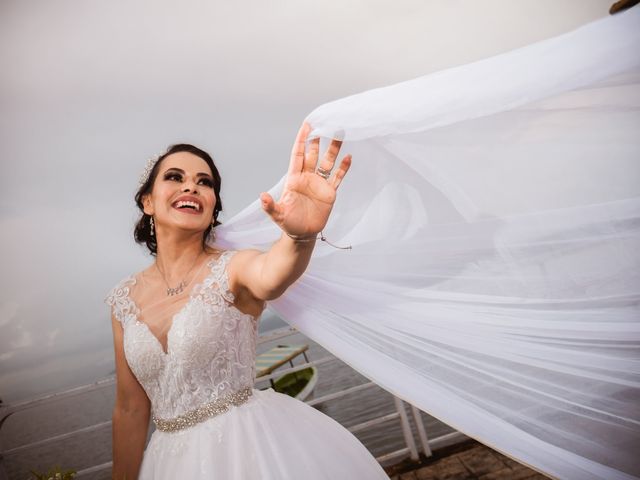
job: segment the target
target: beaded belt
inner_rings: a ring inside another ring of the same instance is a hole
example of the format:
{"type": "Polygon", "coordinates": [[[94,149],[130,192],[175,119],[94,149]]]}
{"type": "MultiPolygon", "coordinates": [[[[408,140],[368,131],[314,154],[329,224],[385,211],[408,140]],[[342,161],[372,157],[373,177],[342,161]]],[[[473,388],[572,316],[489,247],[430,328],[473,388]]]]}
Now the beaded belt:
{"type": "Polygon", "coordinates": [[[164,432],[173,432],[193,426],[210,418],[230,410],[231,406],[238,406],[246,402],[252,396],[252,388],[248,387],[241,390],[226,395],[213,402],[208,403],[174,418],[166,420],[158,418],[154,415],[153,421],[157,429],[164,432]]]}

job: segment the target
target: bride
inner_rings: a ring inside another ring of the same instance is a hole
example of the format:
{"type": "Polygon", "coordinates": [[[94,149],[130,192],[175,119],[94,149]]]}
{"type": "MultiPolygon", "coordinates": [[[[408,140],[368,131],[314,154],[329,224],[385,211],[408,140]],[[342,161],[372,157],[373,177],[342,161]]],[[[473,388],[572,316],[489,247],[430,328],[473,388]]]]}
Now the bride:
{"type": "Polygon", "coordinates": [[[135,201],[143,213],[135,229],[135,240],[146,245],[156,261],[144,271],[121,280],[105,300],[112,308],[112,323],[116,363],[117,393],[113,414],[113,478],[168,479],[182,478],[231,479],[289,479],[388,478],[376,460],[350,432],[327,416],[304,403],[270,389],[263,391],[254,389],[257,323],[267,301],[281,296],[306,270],[319,232],[325,227],[339,187],[351,164],[351,155],[346,155],[332,174],[342,142],[333,140],[319,163],[319,138],[306,143],[311,127],[305,123],[299,131],[292,150],[285,187],[278,203],[267,193],[261,194],[262,209],[284,232],[266,253],[255,249],[219,251],[204,243],[214,229],[222,205],[220,197],[221,177],[210,155],[189,144],[174,145],[164,154],[148,163],[135,201]],[[150,416],[156,428],[145,451],[150,416]]]}

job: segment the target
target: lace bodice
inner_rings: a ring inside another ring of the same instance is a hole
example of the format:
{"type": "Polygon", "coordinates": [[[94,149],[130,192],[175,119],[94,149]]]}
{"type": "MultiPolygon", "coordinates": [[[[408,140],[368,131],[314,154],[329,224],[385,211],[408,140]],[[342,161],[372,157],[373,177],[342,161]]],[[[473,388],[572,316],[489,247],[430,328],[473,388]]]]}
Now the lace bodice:
{"type": "Polygon", "coordinates": [[[131,369],[150,399],[154,415],[161,418],[172,418],[240,389],[253,386],[255,378],[255,363],[257,332],[257,319],[251,315],[243,313],[233,305],[234,297],[229,288],[226,266],[235,251],[226,251],[216,259],[209,260],[206,278],[192,288],[189,298],[173,317],[167,337],[167,353],[146,324],[139,319],[140,311],[130,294],[130,290],[136,283],[136,278],[132,276],[126,278],[113,288],[104,301],[111,306],[114,317],[121,323],[124,330],[123,339],[125,356],[131,369]]]}

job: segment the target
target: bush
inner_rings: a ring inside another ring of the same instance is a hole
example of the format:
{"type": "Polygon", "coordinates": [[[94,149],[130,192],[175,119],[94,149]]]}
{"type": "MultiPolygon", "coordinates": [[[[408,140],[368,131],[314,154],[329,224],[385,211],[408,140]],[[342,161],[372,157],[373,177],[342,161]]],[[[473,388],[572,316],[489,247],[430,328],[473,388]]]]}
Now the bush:
{"type": "Polygon", "coordinates": [[[45,473],[40,473],[30,469],[30,471],[33,476],[32,478],[39,480],[71,480],[75,478],[76,472],[75,470],[69,470],[63,471],[59,466],[55,466],[45,473]]]}

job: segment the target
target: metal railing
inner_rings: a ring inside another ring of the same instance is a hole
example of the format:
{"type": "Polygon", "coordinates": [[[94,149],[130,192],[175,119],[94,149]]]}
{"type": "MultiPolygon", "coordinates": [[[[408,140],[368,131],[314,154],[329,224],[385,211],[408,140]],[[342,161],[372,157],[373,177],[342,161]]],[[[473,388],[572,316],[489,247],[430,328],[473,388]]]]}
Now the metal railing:
{"type": "MultiPolygon", "coordinates": [[[[110,420],[5,450],[2,447],[2,427],[7,419],[15,413],[34,408],[45,404],[107,387],[115,384],[115,377],[110,377],[90,384],[51,394],[35,399],[5,406],[0,406],[0,480],[9,480],[4,465],[4,460],[7,456],[37,448],[78,435],[93,432],[111,426],[110,420]]],[[[395,412],[379,416],[347,428],[352,434],[390,421],[399,421],[406,447],[375,457],[381,463],[401,458],[409,458],[414,461],[419,460],[419,450],[413,434],[405,406],[405,402],[393,395],[395,412]]],[[[454,432],[429,440],[419,409],[412,405],[410,407],[417,432],[422,453],[428,457],[432,455],[432,450],[466,440],[466,436],[458,432],[454,432]]],[[[372,382],[367,382],[362,384],[324,395],[304,402],[311,406],[345,397],[379,385],[372,382]]],[[[323,358],[276,371],[256,379],[255,384],[270,381],[277,377],[339,359],[331,355],[323,358]]],[[[258,345],[299,333],[294,327],[287,327],[259,336],[258,345]]],[[[75,478],[88,478],[92,475],[106,470],[112,467],[112,461],[79,470],[75,478]]]]}

